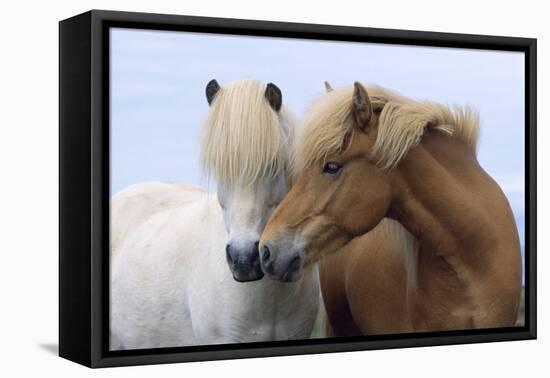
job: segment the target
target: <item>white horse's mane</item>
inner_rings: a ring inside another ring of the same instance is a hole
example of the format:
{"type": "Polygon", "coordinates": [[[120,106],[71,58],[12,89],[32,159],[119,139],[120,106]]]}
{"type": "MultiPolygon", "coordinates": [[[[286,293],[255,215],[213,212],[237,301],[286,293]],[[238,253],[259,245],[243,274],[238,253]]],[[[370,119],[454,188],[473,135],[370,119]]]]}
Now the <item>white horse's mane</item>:
{"type": "MultiPolygon", "coordinates": [[[[479,119],[476,111],[468,107],[456,107],[452,109],[445,105],[427,101],[417,101],[378,86],[368,86],[367,90],[374,108],[382,109],[379,120],[377,135],[372,154],[380,167],[386,169],[394,167],[412,147],[418,144],[426,130],[436,130],[460,139],[475,149],[478,139],[479,119]]],[[[352,99],[353,87],[333,90],[316,100],[304,117],[302,131],[297,140],[294,160],[297,171],[315,161],[325,159],[328,154],[337,153],[344,148],[346,138],[353,135],[352,99]]]]}
{"type": "Polygon", "coordinates": [[[231,185],[247,186],[264,177],[274,177],[286,170],[294,140],[294,122],[293,118],[283,105],[278,113],[272,109],[265,97],[266,85],[259,81],[250,79],[246,79],[230,83],[220,88],[213,101],[203,130],[201,144],[201,158],[203,167],[207,174],[212,175],[219,181],[231,185]]]}

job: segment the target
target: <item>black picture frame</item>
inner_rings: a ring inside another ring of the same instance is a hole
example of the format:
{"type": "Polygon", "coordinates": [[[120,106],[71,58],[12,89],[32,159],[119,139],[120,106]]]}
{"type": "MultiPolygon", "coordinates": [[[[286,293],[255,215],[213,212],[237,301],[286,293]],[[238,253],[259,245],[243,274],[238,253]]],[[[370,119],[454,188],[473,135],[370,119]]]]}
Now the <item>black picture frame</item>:
{"type": "Polygon", "coordinates": [[[59,140],[60,168],[59,281],[59,356],[90,367],[99,367],[272,356],[471,343],[534,339],[536,335],[536,78],[537,46],[536,39],[396,30],[184,16],[94,10],[59,22],[59,140]],[[131,28],[327,40],[514,51],[525,52],[525,178],[526,182],[525,305],[525,326],[519,327],[341,338],[150,349],[144,350],[108,351],[109,247],[109,31],[111,27],[131,28]]]}

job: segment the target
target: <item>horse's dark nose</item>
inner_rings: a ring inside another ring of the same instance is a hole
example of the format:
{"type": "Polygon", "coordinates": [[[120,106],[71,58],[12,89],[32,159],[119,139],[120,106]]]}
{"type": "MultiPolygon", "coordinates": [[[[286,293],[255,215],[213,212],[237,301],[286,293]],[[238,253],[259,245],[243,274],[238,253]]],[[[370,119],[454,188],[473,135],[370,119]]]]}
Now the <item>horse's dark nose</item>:
{"type": "Polygon", "coordinates": [[[239,243],[233,244],[229,242],[226,246],[226,259],[236,281],[251,281],[261,279],[263,275],[260,264],[259,247],[258,249],[259,241],[244,243],[239,243]]]}
{"type": "Polygon", "coordinates": [[[226,246],[225,251],[226,249],[226,257],[227,261],[230,265],[234,265],[236,262],[236,257],[234,251],[231,247],[231,244],[228,243],[226,246]]]}
{"type": "Polygon", "coordinates": [[[263,244],[261,248],[261,262],[262,270],[274,279],[286,282],[290,282],[298,280],[301,276],[303,268],[303,259],[299,252],[288,252],[282,253],[276,248],[278,247],[276,243],[272,243],[268,244],[263,244]]]}
{"type": "Polygon", "coordinates": [[[264,263],[264,264],[268,262],[269,261],[271,257],[271,253],[269,248],[266,244],[263,248],[262,255],[262,259],[264,263]]]}
{"type": "Polygon", "coordinates": [[[251,265],[259,265],[259,260],[260,260],[258,247],[259,243],[260,242],[255,242],[252,250],[248,255],[247,263],[251,265]]]}

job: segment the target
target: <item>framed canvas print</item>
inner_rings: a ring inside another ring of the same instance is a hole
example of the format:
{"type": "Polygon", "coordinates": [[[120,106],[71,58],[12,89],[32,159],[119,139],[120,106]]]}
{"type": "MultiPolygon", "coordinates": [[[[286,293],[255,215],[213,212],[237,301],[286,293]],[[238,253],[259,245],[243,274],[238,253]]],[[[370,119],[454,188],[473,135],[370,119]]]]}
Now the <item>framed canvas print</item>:
{"type": "Polygon", "coordinates": [[[59,355],[90,367],[99,367],[528,339],[536,338],[536,40],[532,39],[104,11],[94,10],[60,22],[60,314],[59,355]]]}

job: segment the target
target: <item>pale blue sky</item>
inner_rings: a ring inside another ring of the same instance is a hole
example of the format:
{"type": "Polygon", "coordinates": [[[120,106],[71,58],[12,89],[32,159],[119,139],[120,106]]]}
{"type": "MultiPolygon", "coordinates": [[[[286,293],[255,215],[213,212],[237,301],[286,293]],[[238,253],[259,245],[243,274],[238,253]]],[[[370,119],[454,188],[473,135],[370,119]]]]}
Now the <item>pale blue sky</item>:
{"type": "Polygon", "coordinates": [[[299,118],[313,100],[324,92],[323,81],[328,79],[334,87],[347,86],[358,80],[368,84],[376,84],[398,91],[407,96],[450,104],[471,104],[479,110],[481,118],[481,135],[478,157],[483,167],[501,186],[512,205],[522,240],[524,234],[524,53],[460,49],[271,38],[138,30],[116,28],[111,30],[111,194],[131,184],[147,180],[182,181],[204,186],[206,181],[200,171],[198,142],[201,127],[208,109],[204,93],[207,82],[215,77],[220,84],[244,78],[253,78],[274,83],[281,88],[285,105],[299,118]]]}

